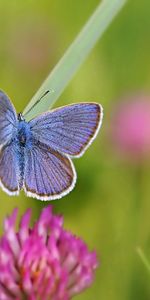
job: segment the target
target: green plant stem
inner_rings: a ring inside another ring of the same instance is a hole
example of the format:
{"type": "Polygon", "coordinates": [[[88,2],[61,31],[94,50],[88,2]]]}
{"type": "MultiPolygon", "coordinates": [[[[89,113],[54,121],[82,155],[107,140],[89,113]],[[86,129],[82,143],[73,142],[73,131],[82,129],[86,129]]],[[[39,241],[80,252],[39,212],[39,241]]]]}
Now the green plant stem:
{"type": "Polygon", "coordinates": [[[28,104],[23,113],[25,114],[45,92],[47,90],[54,90],[54,92],[46,95],[44,101],[40,101],[27,115],[27,119],[33,118],[34,116],[47,110],[51,107],[58,98],[81,65],[85,60],[92,49],[98,40],[104,32],[108,27],[113,19],[115,17],[127,0],[103,0],[99,5],[93,14],[90,18],[74,41],[61,59],[56,66],[43,83],[37,92],[28,104]]]}
{"type": "Polygon", "coordinates": [[[139,248],[138,246],[137,251],[138,254],[141,259],[141,260],[147,269],[150,274],[150,262],[148,260],[140,247],[139,248]]]}

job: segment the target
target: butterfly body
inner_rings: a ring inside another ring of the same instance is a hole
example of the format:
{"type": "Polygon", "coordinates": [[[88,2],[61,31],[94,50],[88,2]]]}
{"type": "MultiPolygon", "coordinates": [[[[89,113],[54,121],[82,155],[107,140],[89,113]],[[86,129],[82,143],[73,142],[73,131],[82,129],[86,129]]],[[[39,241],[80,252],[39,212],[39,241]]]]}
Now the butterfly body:
{"type": "Polygon", "coordinates": [[[42,200],[52,200],[60,198],[70,192],[74,187],[76,180],[76,174],[74,166],[70,157],[80,157],[93,140],[98,132],[102,121],[102,109],[100,105],[95,103],[82,103],[74,104],[53,110],[40,115],[28,122],[21,113],[17,115],[14,107],[6,95],[0,91],[0,179],[0,184],[3,190],[10,195],[18,195],[20,190],[23,189],[27,195],[42,200]]]}
{"type": "Polygon", "coordinates": [[[33,138],[31,130],[29,123],[24,120],[18,120],[17,129],[16,141],[20,147],[24,147],[28,149],[29,149],[33,146],[32,145],[33,138]]]}
{"type": "Polygon", "coordinates": [[[8,147],[6,146],[11,145],[12,149],[13,149],[16,160],[16,168],[18,176],[18,182],[20,191],[21,190],[23,186],[24,176],[25,161],[25,157],[27,154],[28,150],[31,150],[32,148],[32,143],[33,143],[31,130],[28,122],[26,122],[21,113],[19,114],[18,115],[18,119],[16,122],[16,126],[13,131],[12,137],[9,142],[8,145],[6,143],[5,147],[8,147]]]}

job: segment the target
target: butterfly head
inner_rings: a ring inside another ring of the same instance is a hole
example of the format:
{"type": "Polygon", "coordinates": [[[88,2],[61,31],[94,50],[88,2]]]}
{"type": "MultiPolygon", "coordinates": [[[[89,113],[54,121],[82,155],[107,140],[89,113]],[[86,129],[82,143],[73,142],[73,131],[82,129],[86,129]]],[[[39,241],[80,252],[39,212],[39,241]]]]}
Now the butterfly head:
{"type": "Polygon", "coordinates": [[[25,119],[22,114],[23,113],[18,113],[18,121],[21,121],[19,122],[24,121],[25,121],[25,119]]]}

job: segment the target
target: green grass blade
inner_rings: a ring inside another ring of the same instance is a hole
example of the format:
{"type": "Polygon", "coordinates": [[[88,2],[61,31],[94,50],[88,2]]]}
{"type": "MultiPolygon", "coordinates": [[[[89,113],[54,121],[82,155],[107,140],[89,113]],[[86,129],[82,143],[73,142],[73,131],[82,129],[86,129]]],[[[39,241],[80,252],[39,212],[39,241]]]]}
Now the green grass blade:
{"type": "Polygon", "coordinates": [[[150,262],[148,260],[140,247],[138,247],[137,250],[137,252],[141,260],[148,271],[150,274],[150,262]]]}
{"type": "Polygon", "coordinates": [[[91,17],[85,25],[77,37],[68,49],[64,55],[36,93],[28,104],[23,113],[27,113],[27,119],[33,118],[34,116],[47,110],[51,107],[58,98],[81,65],[85,60],[92,49],[98,40],[104,32],[108,27],[113,19],[117,14],[125,3],[127,0],[103,0],[99,5],[91,17]],[[28,111],[42,95],[47,90],[54,90],[54,92],[46,95],[43,101],[41,101],[28,113],[28,111]]]}

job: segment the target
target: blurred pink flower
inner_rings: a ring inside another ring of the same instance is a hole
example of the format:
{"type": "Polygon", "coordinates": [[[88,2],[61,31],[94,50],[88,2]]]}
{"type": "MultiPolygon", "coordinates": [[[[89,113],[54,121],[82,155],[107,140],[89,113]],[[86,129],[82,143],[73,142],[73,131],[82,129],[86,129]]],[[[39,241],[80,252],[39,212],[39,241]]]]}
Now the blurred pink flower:
{"type": "Polygon", "coordinates": [[[93,280],[94,271],[97,266],[97,261],[95,252],[89,252],[84,242],[63,229],[63,217],[53,215],[51,206],[43,209],[38,221],[34,224],[33,229],[29,228],[29,224],[31,215],[31,210],[27,210],[25,214],[22,216],[18,232],[15,231],[15,226],[17,214],[17,209],[14,210],[11,216],[7,217],[4,222],[4,234],[0,240],[0,300],[19,300],[23,299],[34,300],[67,300],[72,298],[75,294],[79,293],[90,285],[93,280]]]}
{"type": "Polygon", "coordinates": [[[150,157],[150,97],[146,96],[138,95],[126,99],[119,103],[117,108],[114,114],[113,119],[111,126],[113,141],[114,146],[119,150],[121,155],[124,154],[134,160],[141,159],[149,155],[150,157]]]}

